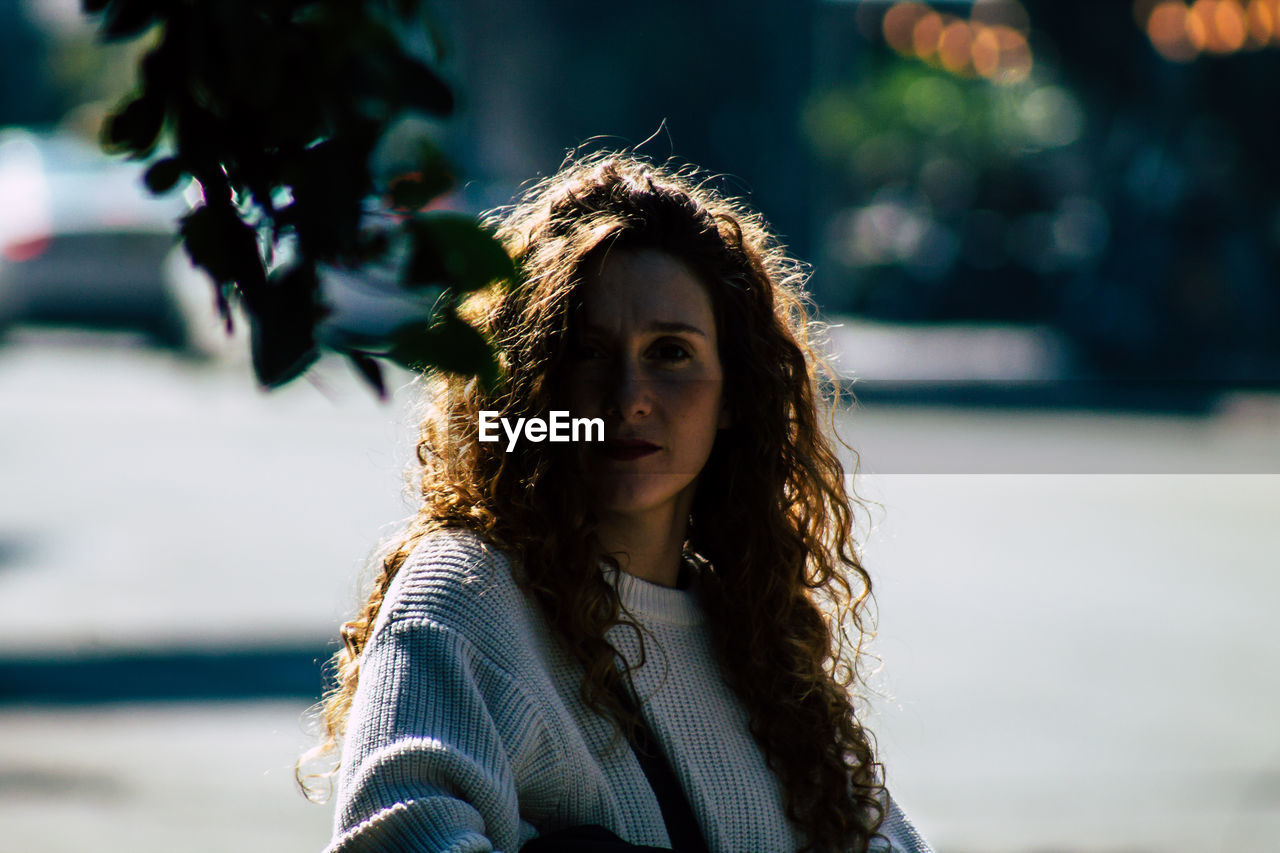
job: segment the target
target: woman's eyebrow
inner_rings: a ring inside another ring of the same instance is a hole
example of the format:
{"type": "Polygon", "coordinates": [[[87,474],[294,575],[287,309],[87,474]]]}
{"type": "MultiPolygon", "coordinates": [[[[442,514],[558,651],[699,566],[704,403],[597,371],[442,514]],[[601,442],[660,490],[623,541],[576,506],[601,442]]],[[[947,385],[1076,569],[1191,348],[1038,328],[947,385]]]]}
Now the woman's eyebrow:
{"type": "Polygon", "coordinates": [[[653,332],[668,333],[688,333],[697,335],[705,338],[709,337],[708,334],[698,327],[686,323],[671,321],[654,321],[648,325],[648,330],[653,332]]]}
{"type": "MultiPolygon", "coordinates": [[[[662,333],[666,334],[677,333],[686,333],[695,335],[705,338],[709,338],[708,334],[700,328],[686,323],[675,321],[652,321],[644,330],[651,333],[662,333]]],[[[582,332],[588,334],[608,334],[610,330],[602,325],[588,323],[583,325],[582,332]]]]}

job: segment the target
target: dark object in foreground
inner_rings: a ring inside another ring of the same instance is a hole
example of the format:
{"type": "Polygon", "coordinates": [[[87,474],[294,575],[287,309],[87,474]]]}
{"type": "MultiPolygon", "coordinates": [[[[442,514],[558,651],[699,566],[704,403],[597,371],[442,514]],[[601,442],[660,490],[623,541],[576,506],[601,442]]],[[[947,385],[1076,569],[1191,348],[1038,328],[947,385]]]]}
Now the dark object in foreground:
{"type": "Polygon", "coordinates": [[[261,385],[276,388],[304,373],[325,347],[343,354],[381,397],[386,395],[376,355],[413,368],[434,367],[496,381],[496,361],[487,341],[457,314],[458,302],[472,291],[514,275],[504,249],[470,217],[424,210],[457,183],[438,148],[422,136],[388,159],[384,144],[394,123],[412,113],[444,117],[453,111],[453,93],[433,68],[443,49],[438,42],[416,49],[426,25],[416,0],[379,4],[310,0],[265,5],[251,0],[224,0],[218,3],[156,3],[145,0],[83,0],[86,13],[101,15],[100,34],[106,41],[154,33],[154,45],[139,62],[139,88],[107,117],[100,140],[107,151],[140,159],[163,155],[147,168],[144,180],[152,193],[168,193],[193,178],[200,188],[200,202],[181,219],[180,235],[190,259],[214,280],[214,299],[229,330],[234,302],[248,315],[254,370],[261,385]],[[390,335],[361,335],[357,329],[319,330],[331,309],[319,299],[322,268],[357,271],[391,260],[396,264],[398,286],[431,308],[431,322],[401,324],[390,335]],[[376,209],[393,210],[395,217],[372,222],[367,214],[376,209]]]}

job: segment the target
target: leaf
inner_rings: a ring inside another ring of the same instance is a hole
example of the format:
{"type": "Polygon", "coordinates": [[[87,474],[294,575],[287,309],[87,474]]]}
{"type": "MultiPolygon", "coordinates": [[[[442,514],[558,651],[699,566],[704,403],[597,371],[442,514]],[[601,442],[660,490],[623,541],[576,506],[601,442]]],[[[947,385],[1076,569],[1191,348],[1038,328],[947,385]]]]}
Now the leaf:
{"type": "Polygon", "coordinates": [[[418,164],[415,175],[423,193],[430,193],[430,199],[442,195],[454,188],[456,182],[452,168],[442,151],[430,139],[423,137],[417,141],[417,156],[418,164]]]}
{"type": "Polygon", "coordinates": [[[164,121],[164,103],[156,99],[143,96],[134,99],[109,115],[103,125],[100,141],[104,149],[110,153],[129,153],[143,157],[154,148],[164,121]]]}
{"type": "Polygon", "coordinates": [[[454,185],[454,180],[448,172],[441,169],[437,170],[405,173],[392,179],[389,185],[389,198],[391,209],[401,213],[410,213],[418,211],[426,206],[434,199],[450,190],[454,185]]]}
{"type": "Polygon", "coordinates": [[[187,252],[194,264],[206,270],[216,283],[236,282],[245,296],[247,306],[251,312],[258,311],[257,305],[265,283],[265,275],[253,230],[243,223],[229,206],[212,206],[205,204],[181,218],[180,230],[187,252]]]}
{"type": "Polygon", "coordinates": [[[380,261],[386,257],[391,247],[390,233],[386,230],[381,228],[370,228],[362,231],[358,236],[355,254],[361,264],[371,264],[380,261]]]}
{"type": "Polygon", "coordinates": [[[225,128],[214,115],[201,108],[192,98],[184,97],[178,101],[174,118],[173,135],[176,148],[176,156],[186,164],[194,177],[200,182],[203,195],[208,202],[229,205],[234,195],[227,176],[221,165],[233,152],[225,128]]]}
{"type": "Polygon", "coordinates": [[[454,107],[454,101],[452,93],[448,86],[430,66],[409,56],[401,55],[396,69],[402,96],[406,105],[429,113],[444,116],[451,114],[454,107]]]}
{"type": "Polygon", "coordinates": [[[416,15],[420,4],[420,0],[392,0],[392,7],[397,15],[404,19],[409,19],[416,15]]]}
{"type": "Polygon", "coordinates": [[[364,353],[348,350],[345,354],[351,363],[356,369],[363,379],[373,387],[377,394],[379,399],[385,401],[388,397],[382,374],[381,367],[375,359],[364,353]]]}
{"type": "Polygon", "coordinates": [[[254,370],[260,384],[268,388],[278,387],[301,375],[320,355],[314,337],[315,322],[322,312],[316,298],[318,286],[314,268],[305,264],[274,272],[264,288],[257,306],[250,309],[251,331],[251,351],[254,370]]]}
{"type": "Polygon", "coordinates": [[[387,356],[412,370],[437,369],[456,374],[478,376],[486,387],[493,387],[499,377],[496,357],[489,343],[480,332],[450,312],[434,323],[411,323],[398,328],[391,334],[392,346],[387,356]]]}
{"type": "Polygon", "coordinates": [[[372,181],[368,169],[369,148],[351,132],[341,140],[331,138],[310,147],[296,159],[286,182],[291,186],[294,202],[293,209],[290,213],[303,252],[322,259],[345,257],[355,249],[362,215],[361,202],[370,193],[372,181]]]}
{"type": "Polygon", "coordinates": [[[156,20],[158,11],[154,0],[110,0],[100,31],[103,39],[108,41],[135,37],[150,27],[156,20]]]}
{"type": "Polygon", "coordinates": [[[384,130],[370,161],[371,175],[380,188],[387,203],[399,213],[406,214],[417,212],[434,199],[452,190],[456,185],[454,170],[440,147],[428,136],[429,120],[423,118],[406,116],[399,119],[384,130]]]}
{"type": "Polygon", "coordinates": [[[185,69],[178,53],[172,47],[173,38],[166,33],[166,38],[157,46],[145,54],[139,62],[139,77],[143,87],[149,96],[161,97],[163,93],[171,92],[182,79],[185,69]]]}
{"type": "Polygon", "coordinates": [[[471,216],[449,212],[432,212],[412,219],[407,224],[411,234],[413,247],[406,271],[405,286],[410,288],[443,283],[461,294],[485,287],[496,280],[511,281],[514,277],[514,266],[502,245],[471,216]]]}
{"type": "Polygon", "coordinates": [[[216,305],[220,316],[223,320],[226,333],[230,336],[234,333],[234,324],[228,292],[234,292],[233,287],[229,285],[215,284],[214,288],[216,305]]]}
{"type": "Polygon", "coordinates": [[[158,195],[173,189],[184,174],[184,170],[180,161],[176,158],[165,158],[154,163],[147,170],[144,176],[144,182],[151,192],[158,195]]]}
{"type": "Polygon", "coordinates": [[[282,335],[279,328],[266,324],[263,319],[251,316],[251,348],[253,368],[258,382],[265,388],[277,388],[300,376],[319,358],[319,349],[313,345],[303,345],[301,340],[293,337],[282,335]]]}
{"type": "Polygon", "coordinates": [[[443,28],[436,17],[428,10],[424,10],[420,27],[424,30],[431,47],[432,59],[437,62],[441,62],[448,57],[450,50],[449,45],[445,38],[443,28]]]}

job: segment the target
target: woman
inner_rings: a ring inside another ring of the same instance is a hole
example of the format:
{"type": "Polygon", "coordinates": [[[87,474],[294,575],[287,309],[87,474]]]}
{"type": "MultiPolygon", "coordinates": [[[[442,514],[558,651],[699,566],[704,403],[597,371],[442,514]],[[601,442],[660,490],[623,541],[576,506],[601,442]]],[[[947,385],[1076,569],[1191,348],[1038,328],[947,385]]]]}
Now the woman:
{"type": "Polygon", "coordinates": [[[401,543],[386,556],[364,610],[344,628],[337,689],[326,699],[327,749],[343,741],[333,851],[514,851],[537,837],[540,849],[592,849],[592,843],[670,848],[673,842],[725,851],[925,849],[885,792],[870,736],[857,722],[852,704],[869,582],[851,539],[852,512],[841,465],[821,428],[819,374],[801,298],[802,272],[751,213],[694,180],[629,154],[601,154],[570,163],[493,224],[517,263],[519,283],[472,301],[470,310],[498,346],[503,377],[496,390],[459,378],[440,379],[418,446],[422,506],[401,543]],[[480,421],[516,424],[557,411],[603,423],[603,441],[481,440],[480,421]]]}

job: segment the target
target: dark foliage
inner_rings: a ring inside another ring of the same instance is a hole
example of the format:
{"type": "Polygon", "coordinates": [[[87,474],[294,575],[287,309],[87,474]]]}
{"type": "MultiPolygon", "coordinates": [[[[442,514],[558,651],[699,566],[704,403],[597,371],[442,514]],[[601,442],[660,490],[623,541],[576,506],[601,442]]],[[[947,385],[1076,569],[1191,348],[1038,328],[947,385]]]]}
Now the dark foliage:
{"type": "Polygon", "coordinates": [[[167,193],[196,180],[204,200],[181,220],[180,235],[192,260],[212,276],[222,317],[231,328],[230,302],[237,299],[250,319],[254,370],[263,386],[277,387],[302,374],[326,346],[342,353],[380,396],[385,393],[377,355],[416,368],[435,367],[496,381],[496,363],[489,343],[455,313],[460,296],[513,275],[505,251],[472,217],[423,211],[457,183],[445,159],[428,138],[419,141],[419,164],[406,174],[379,175],[372,165],[374,152],[395,121],[411,113],[445,118],[453,109],[452,91],[431,64],[440,58],[414,56],[401,34],[420,24],[419,1],[363,2],[356,0],[220,0],[215,4],[172,0],[82,0],[85,13],[100,16],[100,37],[107,41],[149,34],[155,43],[140,62],[137,91],[110,114],[101,132],[104,149],[139,160],[163,152],[145,171],[144,182],[153,193],[167,193]],[[401,287],[418,293],[433,310],[432,320],[405,322],[384,338],[317,334],[329,309],[319,299],[324,268],[355,269],[382,263],[402,263],[401,287]]]}

